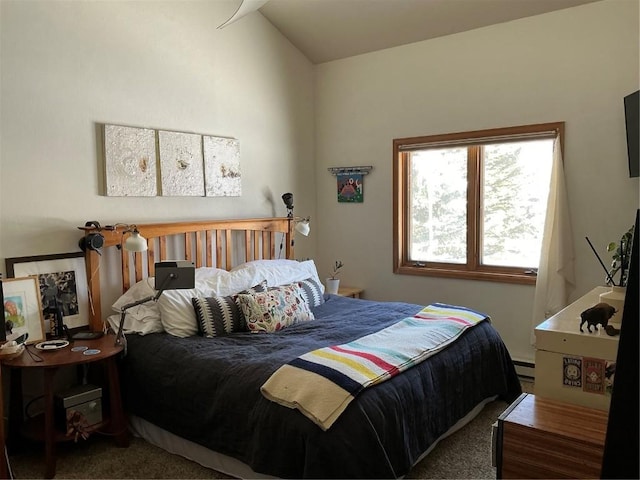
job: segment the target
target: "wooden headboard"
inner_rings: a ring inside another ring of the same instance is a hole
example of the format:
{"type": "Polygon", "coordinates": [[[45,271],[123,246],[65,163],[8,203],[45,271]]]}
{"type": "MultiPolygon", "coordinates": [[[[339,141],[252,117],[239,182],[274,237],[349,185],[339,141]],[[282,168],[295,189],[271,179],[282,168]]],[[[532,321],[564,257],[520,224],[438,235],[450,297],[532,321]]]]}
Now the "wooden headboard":
{"type": "Polygon", "coordinates": [[[290,217],[273,218],[201,221],[168,223],[136,224],[137,229],[148,242],[147,252],[134,253],[126,251],[121,245],[129,234],[123,234],[123,227],[84,227],[85,236],[99,232],[104,238],[104,244],[100,253],[87,249],[85,257],[89,296],[89,325],[91,330],[98,331],[103,329],[101,309],[100,264],[101,255],[106,249],[119,248],[120,252],[123,294],[134,283],[150,276],[154,276],[155,262],[170,260],[185,260],[192,261],[196,267],[215,267],[229,270],[238,264],[252,260],[282,258],[293,259],[292,235],[293,221],[290,217]]]}

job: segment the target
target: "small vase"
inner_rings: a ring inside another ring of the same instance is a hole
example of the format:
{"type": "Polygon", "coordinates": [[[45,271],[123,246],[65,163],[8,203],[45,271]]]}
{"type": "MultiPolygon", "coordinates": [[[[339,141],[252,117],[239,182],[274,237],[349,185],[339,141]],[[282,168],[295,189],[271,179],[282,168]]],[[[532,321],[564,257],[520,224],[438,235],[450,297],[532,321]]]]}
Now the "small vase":
{"type": "Polygon", "coordinates": [[[325,282],[326,282],[326,293],[330,294],[334,294],[334,295],[338,293],[339,285],[340,280],[338,279],[327,278],[325,282]]]}
{"type": "Polygon", "coordinates": [[[612,320],[617,320],[618,322],[621,318],[624,305],[626,291],[626,287],[616,286],[611,286],[609,291],[604,293],[600,294],[599,298],[601,303],[606,303],[610,305],[616,309],[616,313],[612,320]]]}

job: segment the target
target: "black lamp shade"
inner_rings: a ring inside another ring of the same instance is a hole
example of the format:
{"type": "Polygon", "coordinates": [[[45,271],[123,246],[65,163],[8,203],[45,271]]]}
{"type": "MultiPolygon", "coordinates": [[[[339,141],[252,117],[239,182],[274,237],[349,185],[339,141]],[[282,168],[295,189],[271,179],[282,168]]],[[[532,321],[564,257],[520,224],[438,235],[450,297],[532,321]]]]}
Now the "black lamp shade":
{"type": "Polygon", "coordinates": [[[283,201],[287,208],[288,209],[292,209],[294,208],[293,203],[293,194],[291,193],[286,193],[282,195],[282,197],[283,201]]]}

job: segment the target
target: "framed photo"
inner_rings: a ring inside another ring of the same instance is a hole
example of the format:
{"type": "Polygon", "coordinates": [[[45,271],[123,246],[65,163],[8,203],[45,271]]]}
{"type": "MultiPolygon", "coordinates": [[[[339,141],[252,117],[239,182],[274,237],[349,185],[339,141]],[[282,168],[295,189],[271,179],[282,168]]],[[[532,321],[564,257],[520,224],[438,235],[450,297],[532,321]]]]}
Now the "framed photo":
{"type": "Polygon", "coordinates": [[[4,317],[7,342],[15,339],[28,332],[27,344],[39,342],[45,340],[44,324],[37,277],[32,276],[21,278],[12,278],[3,280],[4,308],[4,317]]]}
{"type": "Polygon", "coordinates": [[[60,306],[62,310],[64,323],[70,329],[89,325],[89,303],[88,286],[83,252],[74,252],[59,254],[10,258],[5,259],[7,275],[11,277],[20,277],[33,276],[37,277],[42,308],[60,306]]]}

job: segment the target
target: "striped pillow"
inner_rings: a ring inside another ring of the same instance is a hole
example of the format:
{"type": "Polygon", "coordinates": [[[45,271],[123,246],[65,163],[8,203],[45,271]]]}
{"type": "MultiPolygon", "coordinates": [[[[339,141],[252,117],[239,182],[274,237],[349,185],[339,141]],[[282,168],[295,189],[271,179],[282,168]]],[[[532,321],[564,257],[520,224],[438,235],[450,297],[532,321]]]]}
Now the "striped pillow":
{"type": "Polygon", "coordinates": [[[230,296],[202,297],[193,297],[192,302],[198,323],[199,332],[203,337],[211,338],[237,332],[247,331],[247,326],[245,318],[239,304],[237,295],[264,292],[266,289],[266,281],[251,288],[230,296]]]}
{"type": "Polygon", "coordinates": [[[316,307],[324,303],[325,300],[323,294],[323,286],[313,278],[309,278],[298,283],[301,288],[302,292],[302,296],[305,300],[309,307],[316,307]]]}

